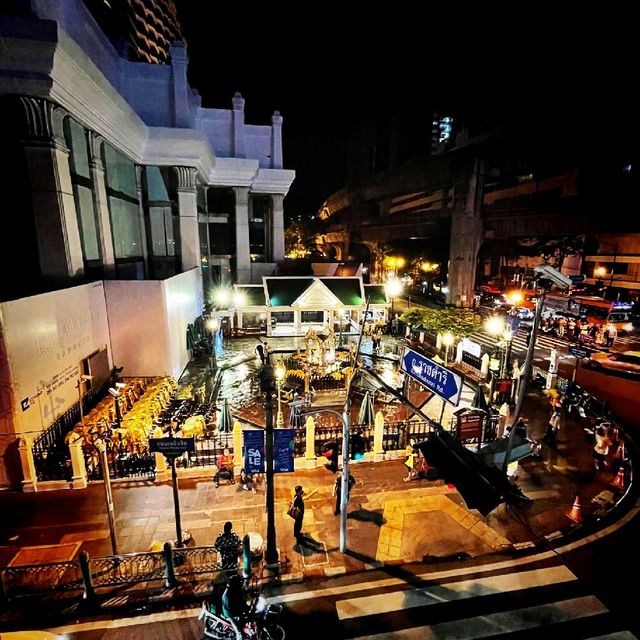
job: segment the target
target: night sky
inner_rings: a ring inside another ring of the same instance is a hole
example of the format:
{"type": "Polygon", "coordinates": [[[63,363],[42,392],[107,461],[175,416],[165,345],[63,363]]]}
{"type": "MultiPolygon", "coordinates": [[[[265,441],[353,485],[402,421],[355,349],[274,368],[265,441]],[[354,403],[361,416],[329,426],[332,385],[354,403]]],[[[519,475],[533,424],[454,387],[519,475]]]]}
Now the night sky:
{"type": "Polygon", "coordinates": [[[263,6],[261,16],[247,6],[221,10],[217,3],[175,0],[189,52],[189,81],[202,97],[203,107],[230,108],[233,93],[239,90],[245,100],[246,123],[269,124],[274,109],[283,114],[283,148],[285,168],[296,169],[297,176],[285,201],[285,213],[288,219],[313,215],[329,195],[344,185],[347,139],[364,116],[385,120],[392,108],[400,109],[406,122],[419,122],[414,135],[415,149],[427,146],[432,111],[456,113],[481,120],[518,112],[524,121],[547,119],[573,123],[590,136],[618,138],[605,130],[604,121],[623,122],[638,106],[632,82],[622,80],[633,59],[626,56],[624,38],[611,42],[604,51],[586,40],[577,44],[566,37],[560,21],[545,25],[544,33],[528,35],[518,29],[506,33],[483,29],[443,29],[437,20],[427,24],[407,14],[373,16],[373,23],[351,23],[329,10],[318,16],[319,5],[284,15],[276,5],[263,6]]]}

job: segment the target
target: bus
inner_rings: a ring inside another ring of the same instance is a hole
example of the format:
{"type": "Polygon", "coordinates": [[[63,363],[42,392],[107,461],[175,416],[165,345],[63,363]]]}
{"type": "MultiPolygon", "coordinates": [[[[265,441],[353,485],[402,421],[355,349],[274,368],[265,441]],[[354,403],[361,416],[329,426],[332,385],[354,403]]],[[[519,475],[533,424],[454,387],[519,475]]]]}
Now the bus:
{"type": "Polygon", "coordinates": [[[555,293],[545,295],[543,312],[554,312],[560,314],[569,314],[580,317],[586,317],[589,324],[614,324],[619,334],[630,333],[634,330],[631,317],[632,303],[628,302],[614,301],[595,296],[572,294],[567,295],[555,293]]]}

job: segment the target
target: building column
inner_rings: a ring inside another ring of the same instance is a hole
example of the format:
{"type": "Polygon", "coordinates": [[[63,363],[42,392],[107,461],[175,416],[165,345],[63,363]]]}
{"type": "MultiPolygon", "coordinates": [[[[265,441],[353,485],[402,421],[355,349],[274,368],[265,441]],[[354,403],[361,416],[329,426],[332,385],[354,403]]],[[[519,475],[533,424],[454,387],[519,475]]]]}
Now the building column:
{"type": "Polygon", "coordinates": [[[101,153],[101,146],[104,138],[93,131],[86,132],[90,156],[89,161],[90,172],[93,188],[94,205],[98,224],[98,234],[102,261],[106,273],[113,272],[115,268],[115,258],[109,211],[104,168],[101,153]]]}
{"type": "Polygon", "coordinates": [[[271,321],[272,323],[272,317],[271,312],[268,311],[266,314],[266,332],[268,338],[272,335],[272,326],[271,321]]]}
{"type": "Polygon", "coordinates": [[[72,489],[82,489],[87,487],[87,475],[85,462],[82,445],[83,439],[81,435],[72,431],[67,435],[67,444],[69,448],[72,468],[72,489]]]}
{"type": "Polygon", "coordinates": [[[283,119],[279,111],[275,110],[272,116],[272,136],[271,159],[271,168],[276,169],[283,169],[282,139],[282,125],[283,119]]]}
{"type": "Polygon", "coordinates": [[[66,112],[52,102],[39,98],[20,96],[19,100],[23,110],[25,130],[23,142],[28,171],[42,275],[57,278],[67,278],[84,275],[84,261],[69,166],[69,151],[64,142],[63,123],[66,112]]]}
{"type": "Polygon", "coordinates": [[[21,484],[23,492],[37,492],[37,477],[32,449],[33,445],[33,439],[26,435],[19,438],[19,443],[18,447],[20,458],[22,473],[23,478],[21,484]]]}
{"type": "Polygon", "coordinates": [[[315,468],[317,464],[317,459],[315,451],[315,423],[312,416],[307,416],[305,427],[306,428],[305,449],[306,468],[315,468]]]}
{"type": "Polygon", "coordinates": [[[236,264],[236,282],[239,284],[251,283],[250,245],[249,232],[249,187],[234,187],[235,199],[236,264]]]}
{"type": "Polygon", "coordinates": [[[284,238],[284,225],[283,206],[284,194],[272,194],[271,197],[272,210],[271,239],[272,252],[271,261],[276,262],[280,262],[284,260],[285,247],[284,238]]]}
{"type": "Polygon", "coordinates": [[[179,166],[173,166],[178,180],[177,192],[178,198],[180,241],[181,263],[183,272],[200,266],[200,248],[198,230],[197,205],[197,196],[196,187],[197,169],[193,167],[179,166]]]}
{"type": "Polygon", "coordinates": [[[299,310],[294,310],[293,315],[294,313],[294,322],[295,332],[296,334],[300,334],[302,330],[301,325],[301,310],[297,309],[299,310]]]}
{"type": "Polygon", "coordinates": [[[458,307],[471,307],[473,300],[473,291],[475,282],[477,257],[483,234],[482,215],[483,174],[481,161],[477,159],[470,174],[467,179],[456,186],[455,201],[455,207],[451,218],[450,257],[448,277],[448,285],[449,289],[446,300],[447,304],[452,304],[458,307]]]}
{"type": "Polygon", "coordinates": [[[233,97],[232,102],[232,117],[233,129],[232,133],[233,137],[233,154],[235,158],[245,158],[245,137],[244,133],[245,119],[244,110],[245,102],[242,96],[239,92],[236,92],[233,97]]]}

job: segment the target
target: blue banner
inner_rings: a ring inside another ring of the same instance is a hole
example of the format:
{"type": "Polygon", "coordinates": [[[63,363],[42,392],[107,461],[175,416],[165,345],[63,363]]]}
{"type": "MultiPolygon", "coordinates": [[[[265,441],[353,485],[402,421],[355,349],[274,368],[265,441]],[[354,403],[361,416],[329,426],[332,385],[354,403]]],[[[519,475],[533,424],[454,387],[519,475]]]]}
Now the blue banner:
{"type": "Polygon", "coordinates": [[[406,347],[401,362],[401,369],[406,373],[442,398],[458,406],[462,389],[462,377],[419,353],[406,347]]]}
{"type": "Polygon", "coordinates": [[[294,429],[274,429],[274,473],[290,472],[294,472],[294,429]]]}
{"type": "Polygon", "coordinates": [[[264,430],[243,430],[244,442],[244,450],[245,454],[244,461],[244,468],[247,473],[265,473],[265,453],[264,430]]]}

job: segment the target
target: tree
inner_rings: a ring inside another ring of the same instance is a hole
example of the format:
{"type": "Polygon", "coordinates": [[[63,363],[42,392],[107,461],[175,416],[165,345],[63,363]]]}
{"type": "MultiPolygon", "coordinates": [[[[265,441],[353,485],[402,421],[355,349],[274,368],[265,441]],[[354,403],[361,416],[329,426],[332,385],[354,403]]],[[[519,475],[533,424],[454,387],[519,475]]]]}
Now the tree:
{"type": "Polygon", "coordinates": [[[311,222],[299,220],[290,224],[285,231],[285,255],[289,258],[303,258],[316,253],[315,240],[316,231],[315,227],[311,222]]]}
{"type": "Polygon", "coordinates": [[[572,255],[583,255],[584,251],[584,236],[566,236],[559,238],[541,240],[536,244],[537,252],[543,259],[545,263],[560,271],[566,257],[572,255]]]}
{"type": "Polygon", "coordinates": [[[482,317],[470,309],[452,308],[437,309],[413,307],[403,313],[400,319],[407,324],[411,326],[421,324],[426,331],[434,333],[444,333],[449,332],[458,338],[463,337],[480,329],[482,325],[482,317]]]}

